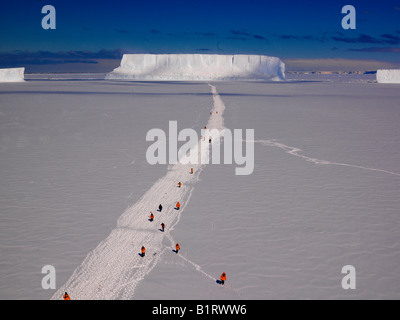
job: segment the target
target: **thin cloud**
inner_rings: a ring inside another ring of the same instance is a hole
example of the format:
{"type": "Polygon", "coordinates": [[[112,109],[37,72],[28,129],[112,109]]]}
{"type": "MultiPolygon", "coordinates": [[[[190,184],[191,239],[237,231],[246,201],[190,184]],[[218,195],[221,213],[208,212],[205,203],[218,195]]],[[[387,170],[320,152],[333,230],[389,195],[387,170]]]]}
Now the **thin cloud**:
{"type": "Polygon", "coordinates": [[[257,34],[252,34],[248,32],[244,31],[236,30],[230,30],[230,33],[233,34],[233,37],[226,37],[226,39],[234,40],[238,40],[245,41],[249,39],[253,39],[265,41],[268,43],[268,39],[265,37],[261,35],[257,34]]]}
{"type": "Polygon", "coordinates": [[[252,35],[246,32],[237,30],[230,30],[230,34],[231,33],[237,36],[246,36],[251,37],[252,35]]]}
{"type": "Polygon", "coordinates": [[[353,49],[348,49],[348,51],[362,52],[381,53],[400,53],[400,48],[396,47],[367,47],[369,48],[353,49]]]}
{"type": "Polygon", "coordinates": [[[381,39],[378,39],[371,36],[364,34],[362,34],[355,38],[337,37],[332,37],[333,40],[338,42],[353,43],[362,43],[381,44],[385,42],[381,39]]]}
{"type": "Polygon", "coordinates": [[[97,64],[99,60],[119,60],[123,55],[123,51],[119,49],[115,50],[107,50],[103,49],[95,52],[91,51],[62,51],[58,52],[40,51],[33,52],[27,51],[16,51],[0,53],[0,57],[1,65],[3,66],[32,65],[68,64],[76,63],[89,64],[97,64]]]}
{"type": "Polygon", "coordinates": [[[260,35],[256,34],[253,36],[255,39],[262,40],[268,40],[266,38],[260,35]]]}
{"type": "Polygon", "coordinates": [[[120,33],[126,34],[131,33],[127,30],[123,29],[116,29],[113,31],[120,33]]]}
{"type": "MultiPolygon", "coordinates": [[[[395,45],[400,44],[400,37],[395,34],[391,34],[388,33],[380,35],[380,37],[374,37],[369,35],[363,34],[359,35],[358,37],[352,38],[347,38],[343,36],[337,37],[339,36],[332,37],[333,40],[338,42],[351,43],[358,43],[379,44],[386,44],[395,45]]],[[[399,31],[396,31],[396,33],[400,33],[399,31]]]]}
{"type": "Polygon", "coordinates": [[[248,39],[249,38],[239,37],[225,37],[225,39],[232,40],[247,41],[248,39]]]}
{"type": "MultiPolygon", "coordinates": [[[[194,36],[211,37],[216,37],[217,35],[216,33],[212,32],[203,32],[198,31],[194,32],[190,32],[174,33],[166,33],[167,36],[194,36]]],[[[163,32],[159,30],[155,29],[151,29],[150,32],[150,33],[155,35],[159,34],[163,34],[163,32]]]]}
{"type": "Polygon", "coordinates": [[[326,34],[324,32],[323,37],[316,37],[312,35],[302,35],[304,36],[292,35],[285,34],[279,35],[275,35],[279,38],[285,40],[298,40],[305,41],[303,40],[311,41],[315,41],[322,42],[325,40],[325,36],[326,34]]]}
{"type": "Polygon", "coordinates": [[[191,34],[197,35],[209,37],[213,37],[217,36],[217,34],[212,32],[194,32],[191,34]]]}
{"type": "Polygon", "coordinates": [[[400,37],[395,35],[389,34],[384,34],[380,36],[385,39],[386,43],[391,44],[400,44],[400,37]]]}
{"type": "Polygon", "coordinates": [[[154,29],[152,29],[151,28],[150,33],[155,34],[161,34],[162,32],[158,30],[154,29]]]}

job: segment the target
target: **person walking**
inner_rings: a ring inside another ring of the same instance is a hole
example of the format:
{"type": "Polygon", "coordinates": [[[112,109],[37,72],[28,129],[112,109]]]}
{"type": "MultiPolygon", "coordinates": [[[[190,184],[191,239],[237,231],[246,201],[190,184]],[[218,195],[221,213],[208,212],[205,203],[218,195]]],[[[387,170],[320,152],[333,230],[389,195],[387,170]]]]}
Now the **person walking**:
{"type": "Polygon", "coordinates": [[[161,212],[163,207],[162,206],[160,203],[159,208],[159,212],[161,212]]]}
{"type": "Polygon", "coordinates": [[[165,226],[165,224],[163,223],[161,223],[161,231],[164,232],[165,226]]]}
{"type": "Polygon", "coordinates": [[[146,249],[143,245],[141,248],[141,257],[145,257],[145,253],[146,249]]]}
{"type": "Polygon", "coordinates": [[[224,286],[224,282],[226,281],[226,276],[225,272],[223,272],[220,278],[222,286],[223,284],[224,286]]]}
{"type": "Polygon", "coordinates": [[[71,299],[67,292],[66,291],[63,297],[64,300],[71,300],[71,299]]]}
{"type": "Polygon", "coordinates": [[[180,205],[179,200],[176,205],[176,210],[179,210],[180,209],[180,205]]]}
{"type": "Polygon", "coordinates": [[[180,249],[180,246],[178,242],[176,245],[176,248],[175,253],[178,253],[180,249]]]}
{"type": "Polygon", "coordinates": [[[150,214],[151,212],[149,219],[150,222],[152,222],[154,218],[154,215],[151,211],[150,214]]]}

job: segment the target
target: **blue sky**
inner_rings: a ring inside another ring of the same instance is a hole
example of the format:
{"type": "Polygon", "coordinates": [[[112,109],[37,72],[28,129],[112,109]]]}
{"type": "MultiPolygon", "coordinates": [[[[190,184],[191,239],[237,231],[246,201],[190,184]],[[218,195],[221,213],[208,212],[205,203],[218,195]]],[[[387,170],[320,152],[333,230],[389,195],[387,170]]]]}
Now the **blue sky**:
{"type": "Polygon", "coordinates": [[[53,70],[61,66],[82,67],[86,65],[87,69],[103,71],[118,62],[123,53],[177,53],[262,54],[274,56],[289,60],[343,59],[376,60],[387,63],[400,63],[400,0],[366,1],[343,1],[339,0],[321,1],[267,1],[253,0],[231,1],[148,1],[116,0],[112,1],[14,0],[0,3],[0,67],[23,65],[32,66],[32,70],[53,70]],[[356,9],[356,30],[344,30],[341,25],[343,5],[352,4],[356,9]],[[56,30],[45,30],[40,26],[44,16],[41,12],[42,7],[48,4],[56,8],[56,30]]]}

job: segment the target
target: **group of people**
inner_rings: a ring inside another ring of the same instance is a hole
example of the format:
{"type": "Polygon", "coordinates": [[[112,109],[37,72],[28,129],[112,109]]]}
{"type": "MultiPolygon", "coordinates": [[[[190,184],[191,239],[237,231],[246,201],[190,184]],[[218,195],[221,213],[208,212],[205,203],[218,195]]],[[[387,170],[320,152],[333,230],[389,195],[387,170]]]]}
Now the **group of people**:
{"type": "MultiPolygon", "coordinates": [[[[146,249],[143,245],[141,248],[141,253],[139,254],[142,258],[145,257],[146,249]]],[[[150,211],[149,221],[152,222],[153,222],[155,217],[153,213],[153,212],[150,211]]],[[[174,252],[177,253],[178,253],[180,249],[180,246],[177,242],[175,248],[174,252]]],[[[165,231],[165,224],[163,223],[161,223],[161,229],[158,229],[163,232],[165,231]]],[[[180,204],[179,200],[176,204],[175,208],[176,210],[180,210],[180,204]]],[[[161,212],[162,212],[163,207],[162,204],[159,204],[158,211],[161,212]]],[[[181,189],[182,184],[180,181],[178,184],[179,189],[180,187],[181,189]]],[[[191,173],[193,173],[193,169],[191,169],[191,173]]]]}
{"type": "MultiPolygon", "coordinates": [[[[227,273],[223,272],[220,277],[220,284],[224,285],[224,284],[226,280],[226,274],[227,273]]],[[[145,257],[146,248],[143,245],[141,249],[141,254],[140,254],[142,258],[145,257]]],[[[180,247],[179,243],[176,243],[174,252],[177,254],[179,252],[180,248],[180,247]]],[[[149,219],[149,220],[151,223],[154,219],[154,214],[151,212],[149,219]]],[[[179,200],[176,204],[176,205],[175,209],[178,210],[180,209],[180,203],[179,200]]],[[[161,231],[164,232],[165,227],[165,223],[161,223],[161,231]]],[[[160,212],[162,212],[163,207],[162,206],[160,203],[158,210],[160,212]]],[[[182,184],[180,181],[178,184],[179,189],[180,187],[181,189],[182,184]]],[[[193,168],[191,168],[190,174],[193,174],[193,168]]]]}
{"type": "MultiPolygon", "coordinates": [[[[226,279],[226,275],[224,271],[220,277],[220,282],[223,286],[226,279]]],[[[143,259],[145,256],[146,250],[145,246],[142,245],[141,249],[141,253],[139,254],[143,259]]],[[[66,300],[71,300],[70,296],[66,291],[64,295],[63,294],[63,299],[66,300]]],[[[178,254],[180,247],[179,243],[176,243],[174,253],[178,254]]],[[[153,222],[155,217],[153,213],[154,212],[150,212],[149,221],[153,222]]],[[[165,224],[161,222],[161,227],[160,231],[164,232],[165,230],[165,224]]],[[[175,208],[176,210],[180,210],[180,204],[179,200],[176,204],[175,208]]],[[[162,212],[163,206],[162,208],[162,204],[160,204],[158,208],[158,212],[162,212]]],[[[177,187],[181,188],[182,184],[183,183],[179,182],[177,187]]],[[[190,173],[190,174],[194,174],[193,168],[191,168],[190,173]]],[[[211,137],[209,142],[211,143],[211,137]]]]}

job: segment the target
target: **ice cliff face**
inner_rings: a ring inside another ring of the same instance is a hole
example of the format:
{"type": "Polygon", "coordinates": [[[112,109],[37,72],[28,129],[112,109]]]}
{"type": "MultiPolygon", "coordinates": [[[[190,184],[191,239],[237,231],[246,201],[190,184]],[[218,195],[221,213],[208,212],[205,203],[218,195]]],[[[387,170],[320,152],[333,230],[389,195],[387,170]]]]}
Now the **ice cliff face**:
{"type": "Polygon", "coordinates": [[[376,74],[377,82],[380,83],[400,83],[400,69],[379,69],[381,70],[377,70],[377,76],[376,74]]]}
{"type": "Polygon", "coordinates": [[[279,58],[260,55],[224,55],[202,54],[125,54],[122,59],[121,65],[110,73],[106,75],[106,79],[133,79],[156,80],[262,80],[275,80],[277,81],[285,79],[285,65],[279,58]]]}
{"type": "Polygon", "coordinates": [[[24,81],[24,74],[25,68],[10,68],[8,69],[0,69],[0,82],[20,82],[24,81]]]}

